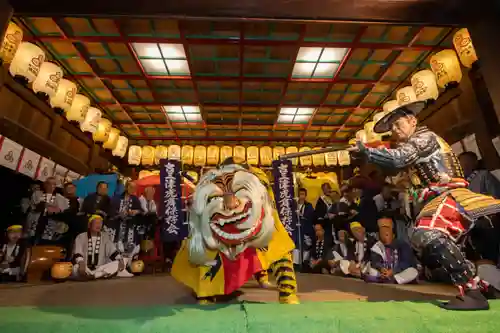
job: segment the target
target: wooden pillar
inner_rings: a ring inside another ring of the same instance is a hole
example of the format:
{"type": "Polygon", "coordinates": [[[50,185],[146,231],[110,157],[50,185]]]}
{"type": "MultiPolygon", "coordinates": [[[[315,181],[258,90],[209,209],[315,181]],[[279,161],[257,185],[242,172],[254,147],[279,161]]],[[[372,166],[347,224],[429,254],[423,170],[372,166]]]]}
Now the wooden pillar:
{"type": "MultiPolygon", "coordinates": [[[[7,0],[0,0],[0,33],[1,31],[0,38],[0,43],[3,38],[5,32],[12,16],[13,10],[7,0]]],[[[3,87],[5,81],[4,79],[4,75],[5,75],[4,71],[0,71],[0,90],[2,86],[3,87]]]]}

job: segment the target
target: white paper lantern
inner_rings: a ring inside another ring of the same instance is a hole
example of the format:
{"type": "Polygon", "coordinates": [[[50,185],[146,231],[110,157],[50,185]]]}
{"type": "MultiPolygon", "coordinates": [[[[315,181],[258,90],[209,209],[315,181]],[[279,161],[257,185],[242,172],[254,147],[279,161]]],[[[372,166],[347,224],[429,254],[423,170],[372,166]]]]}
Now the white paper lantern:
{"type": "Polygon", "coordinates": [[[84,120],[80,125],[81,130],[84,132],[94,133],[97,131],[100,120],[101,120],[102,114],[100,110],[94,107],[89,107],[84,120]]]}
{"type": "Polygon", "coordinates": [[[345,150],[340,150],[342,151],[338,151],[338,162],[339,166],[345,166],[350,165],[351,161],[350,160],[350,155],[349,151],[345,150]]]}
{"type": "Polygon", "coordinates": [[[416,102],[417,98],[412,86],[408,86],[398,90],[396,94],[398,104],[401,106],[411,103],[416,102]]]}
{"type": "Polygon", "coordinates": [[[142,154],[142,150],[140,146],[139,146],[134,145],[130,146],[128,154],[128,163],[132,165],[139,165],[141,162],[142,154]]]}
{"type": "Polygon", "coordinates": [[[58,109],[64,112],[69,112],[70,109],[77,91],[77,87],[75,83],[63,78],[60,81],[57,89],[55,94],[50,98],[50,106],[55,109],[58,109]]]}
{"type": "Polygon", "coordinates": [[[418,101],[436,100],[439,96],[439,90],[437,85],[436,78],[433,72],[429,70],[423,70],[414,74],[411,79],[411,83],[416,96],[418,101]]]}
{"type": "Polygon", "coordinates": [[[474,63],[478,60],[478,58],[469,33],[467,28],[463,28],[459,30],[454,34],[453,42],[455,49],[459,56],[460,60],[465,67],[471,68],[474,63]]]}
{"type": "Polygon", "coordinates": [[[111,128],[110,133],[108,138],[103,144],[103,148],[111,150],[114,150],[116,147],[117,146],[120,135],[120,133],[119,129],[115,128],[111,128]]]}
{"type": "Polygon", "coordinates": [[[98,123],[97,129],[93,134],[93,140],[96,142],[104,142],[108,140],[111,131],[112,125],[111,121],[107,119],[103,118],[101,118],[98,123]]]}
{"type": "Polygon", "coordinates": [[[43,93],[49,97],[49,98],[55,95],[57,91],[59,83],[63,76],[63,70],[57,65],[53,63],[49,62],[45,62],[41,65],[39,73],[37,77],[33,83],[32,88],[35,93],[43,93]]]}
{"type": "Polygon", "coordinates": [[[396,100],[390,100],[385,103],[384,103],[383,107],[383,111],[387,113],[390,112],[399,107],[398,101],[396,100]]]}
{"type": "Polygon", "coordinates": [[[356,141],[358,141],[362,143],[366,143],[367,141],[367,137],[366,133],[363,128],[362,130],[358,130],[356,133],[356,141]]]}
{"type": "Polygon", "coordinates": [[[161,145],[157,146],[156,145],[155,154],[155,164],[159,164],[161,159],[167,159],[168,157],[168,147],[161,145]]]}
{"type": "Polygon", "coordinates": [[[378,134],[374,132],[375,121],[372,121],[370,122],[365,123],[364,127],[364,131],[366,135],[366,138],[367,142],[377,142],[382,140],[381,134],[378,134]]]}
{"type": "Polygon", "coordinates": [[[13,22],[9,22],[5,35],[0,48],[0,58],[3,63],[10,63],[13,59],[22,41],[23,37],[23,33],[22,29],[13,22]]]}
{"type": "Polygon", "coordinates": [[[149,166],[154,164],[155,152],[155,148],[152,146],[146,146],[142,147],[142,154],[141,159],[142,165],[149,166]]]}
{"type": "Polygon", "coordinates": [[[45,60],[45,53],[41,48],[34,44],[28,42],[24,42],[20,44],[20,45],[9,67],[9,71],[12,76],[19,76],[24,78],[30,83],[34,81],[38,75],[41,67],[45,60]]]}
{"type": "Polygon", "coordinates": [[[122,158],[124,157],[127,151],[128,145],[128,138],[124,136],[120,136],[118,139],[118,141],[116,146],[113,150],[111,155],[116,156],[122,158]]]}
{"type": "Polygon", "coordinates": [[[70,108],[68,112],[66,112],[66,117],[68,121],[74,121],[80,123],[84,121],[89,107],[90,107],[90,99],[85,96],[80,94],[76,94],[74,98],[70,108]]]}
{"type": "Polygon", "coordinates": [[[462,73],[459,60],[454,50],[444,50],[435,54],[430,58],[430,62],[431,68],[436,77],[437,85],[442,88],[446,88],[450,84],[455,84],[460,82],[462,78],[462,73]]]}

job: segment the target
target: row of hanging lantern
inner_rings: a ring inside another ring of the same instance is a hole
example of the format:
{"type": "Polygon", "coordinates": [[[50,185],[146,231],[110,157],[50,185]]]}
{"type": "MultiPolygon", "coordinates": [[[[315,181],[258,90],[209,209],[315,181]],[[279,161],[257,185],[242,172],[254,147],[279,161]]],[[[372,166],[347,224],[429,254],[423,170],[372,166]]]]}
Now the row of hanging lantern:
{"type": "MultiPolygon", "coordinates": [[[[240,163],[245,161],[251,165],[271,166],[273,160],[278,159],[280,155],[311,150],[309,147],[301,147],[300,149],[294,146],[286,147],[272,147],[266,146],[262,147],[252,146],[248,147],[240,146],[220,146],[213,145],[206,147],[201,145],[195,146],[187,145],[181,146],[177,145],[163,146],[141,146],[133,145],[129,147],[128,160],[129,164],[149,166],[159,164],[161,159],[174,159],[181,160],[183,164],[197,166],[216,165],[228,158],[232,157],[235,161],[240,163]]],[[[323,154],[318,154],[292,159],[293,165],[298,165],[306,167],[311,166],[333,166],[338,165],[343,166],[351,164],[348,151],[339,151],[323,154]]],[[[319,149],[322,147],[315,147],[314,149],[319,149]]]]}
{"type": "Polygon", "coordinates": [[[128,138],[120,135],[119,129],[113,127],[111,121],[102,117],[102,111],[92,106],[89,98],[77,93],[78,89],[75,83],[64,78],[62,68],[53,62],[46,61],[46,54],[40,47],[32,43],[22,41],[23,37],[23,30],[14,23],[10,21],[0,48],[0,60],[5,64],[9,64],[9,72],[15,80],[26,86],[31,85],[31,89],[44,100],[59,114],[64,114],[68,121],[78,124],[81,130],[91,134],[94,142],[102,144],[105,149],[111,150],[113,155],[123,158],[127,152],[128,138]]]}
{"type": "Polygon", "coordinates": [[[462,71],[460,63],[467,68],[471,68],[478,58],[472,43],[468,29],[464,28],[459,30],[454,34],[453,43],[455,50],[447,49],[436,53],[430,59],[430,69],[424,69],[413,74],[410,80],[411,85],[397,90],[395,99],[387,101],[383,106],[383,110],[377,113],[373,116],[373,120],[366,123],[363,129],[358,131],[355,137],[349,142],[352,143],[356,140],[366,143],[371,143],[381,140],[383,136],[392,134],[390,132],[379,134],[373,132],[374,124],[386,114],[403,105],[418,101],[430,102],[435,100],[439,97],[440,89],[445,90],[457,86],[462,79],[462,71]]]}

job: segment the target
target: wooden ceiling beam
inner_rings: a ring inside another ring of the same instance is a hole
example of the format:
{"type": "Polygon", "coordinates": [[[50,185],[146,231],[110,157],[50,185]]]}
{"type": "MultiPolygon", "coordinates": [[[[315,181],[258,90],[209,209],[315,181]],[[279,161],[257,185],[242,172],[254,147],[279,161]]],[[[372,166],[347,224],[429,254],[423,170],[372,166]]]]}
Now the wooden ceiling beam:
{"type": "Polygon", "coordinates": [[[17,0],[11,2],[15,12],[22,15],[39,16],[107,16],[111,15],[126,16],[184,18],[229,19],[251,19],[342,21],[346,20],[368,22],[378,21],[384,22],[420,24],[457,24],[469,21],[471,14],[468,10],[469,6],[465,0],[406,0],[402,1],[372,0],[358,0],[354,1],[336,0],[315,0],[313,6],[310,0],[297,0],[293,1],[279,0],[271,5],[268,0],[238,1],[216,0],[195,0],[173,1],[141,0],[140,7],[135,0],[108,1],[98,0],[74,1],[32,0],[17,0]]]}

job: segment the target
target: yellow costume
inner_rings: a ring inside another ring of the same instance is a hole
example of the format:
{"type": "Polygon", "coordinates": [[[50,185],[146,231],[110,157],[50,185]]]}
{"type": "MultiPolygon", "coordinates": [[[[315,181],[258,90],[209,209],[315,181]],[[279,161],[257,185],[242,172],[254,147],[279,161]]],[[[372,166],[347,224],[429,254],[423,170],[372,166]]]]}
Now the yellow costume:
{"type": "Polygon", "coordinates": [[[193,290],[199,298],[230,294],[239,288],[256,274],[265,277],[261,272],[272,269],[276,278],[279,291],[279,300],[283,303],[298,303],[296,292],[297,286],[290,253],[294,248],[294,244],[280,221],[275,207],[273,195],[269,181],[265,174],[259,169],[233,163],[224,165],[204,174],[200,180],[193,195],[193,202],[190,208],[190,220],[191,232],[189,238],[185,240],[174,261],[172,272],[173,277],[193,290]]]}

